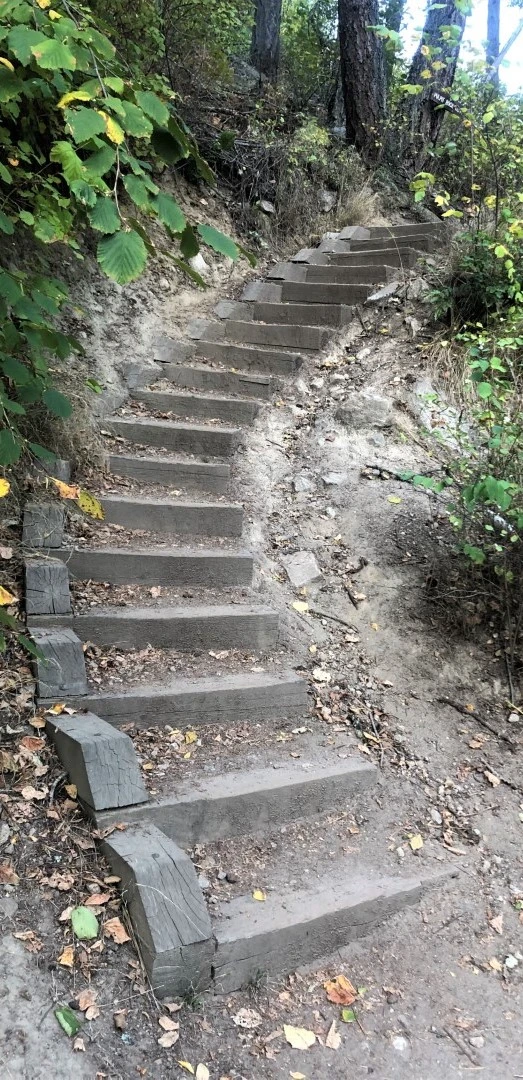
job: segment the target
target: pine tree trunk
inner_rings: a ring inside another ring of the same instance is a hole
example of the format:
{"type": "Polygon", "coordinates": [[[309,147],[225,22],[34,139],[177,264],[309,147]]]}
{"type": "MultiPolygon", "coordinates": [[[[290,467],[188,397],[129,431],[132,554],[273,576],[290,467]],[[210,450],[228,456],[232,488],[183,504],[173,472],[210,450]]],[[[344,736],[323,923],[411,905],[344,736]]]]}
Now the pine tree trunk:
{"type": "Polygon", "coordinates": [[[378,0],[338,0],[341,72],[345,110],[347,142],[356,147],[367,164],[374,165],[379,161],[381,154],[386,101],[386,85],[383,43],[369,27],[379,23],[378,0]]]}
{"type": "MultiPolygon", "coordinates": [[[[486,59],[487,67],[491,68],[499,56],[500,46],[500,0],[488,0],[487,29],[487,36],[486,59]]],[[[499,76],[497,68],[496,72],[491,76],[491,80],[497,85],[499,84],[499,76]]]]}
{"type": "Polygon", "coordinates": [[[256,0],[255,20],[252,36],[250,58],[252,64],[259,72],[270,80],[275,81],[278,75],[280,46],[280,33],[282,6],[282,0],[256,0]]]}
{"type": "Polygon", "coordinates": [[[466,16],[451,0],[442,5],[429,4],[422,38],[412,62],[407,81],[410,84],[422,85],[423,91],[410,99],[410,143],[406,156],[406,163],[410,172],[416,173],[423,169],[431,150],[436,145],[444,117],[444,109],[430,99],[435,90],[448,96],[453,84],[466,20],[466,16]],[[431,69],[431,59],[424,54],[424,45],[433,50],[440,50],[431,56],[445,65],[429,79],[424,80],[421,73],[431,69]],[[455,28],[453,34],[448,28],[455,28]]]}

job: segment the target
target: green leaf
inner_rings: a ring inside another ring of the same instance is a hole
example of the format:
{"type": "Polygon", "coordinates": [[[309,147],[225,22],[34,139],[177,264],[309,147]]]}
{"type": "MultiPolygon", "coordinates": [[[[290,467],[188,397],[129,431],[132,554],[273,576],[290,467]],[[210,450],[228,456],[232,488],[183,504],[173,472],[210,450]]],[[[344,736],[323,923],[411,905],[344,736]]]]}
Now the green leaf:
{"type": "Polygon", "coordinates": [[[114,150],[106,144],[105,144],[84,161],[85,172],[90,175],[101,178],[115,165],[116,159],[116,154],[114,150]]]}
{"type": "Polygon", "coordinates": [[[7,235],[12,235],[14,232],[14,225],[10,217],[7,216],[4,212],[0,210],[0,230],[7,235]]]}
{"type": "Polygon", "coordinates": [[[84,180],[86,177],[84,165],[74,149],[69,142],[62,140],[55,143],[52,148],[50,154],[51,161],[58,162],[61,166],[64,177],[69,184],[75,180],[84,180]]]}
{"type": "Polygon", "coordinates": [[[224,255],[234,261],[238,258],[239,253],[237,245],[228,237],[212,226],[208,225],[198,225],[197,230],[203,241],[217,252],[224,255]]]}
{"type": "Polygon", "coordinates": [[[170,252],[164,251],[164,254],[168,255],[179,269],[195,283],[199,285],[202,288],[206,289],[208,286],[204,279],[187,263],[183,260],[173,255],[170,252]]]}
{"type": "Polygon", "coordinates": [[[136,138],[148,138],[152,135],[153,126],[151,121],[139,107],[130,102],[122,101],[123,113],[123,125],[126,133],[136,138]]]}
{"type": "Polygon", "coordinates": [[[185,229],[181,237],[180,244],[180,248],[182,255],[187,259],[192,258],[199,253],[199,244],[195,232],[194,227],[188,224],[185,229]]]}
{"type": "Polygon", "coordinates": [[[9,49],[20,62],[26,67],[30,64],[32,57],[31,48],[37,46],[46,41],[46,35],[27,26],[21,25],[15,25],[8,35],[7,42],[9,49]]]}
{"type": "Polygon", "coordinates": [[[169,131],[157,129],[154,129],[151,139],[152,147],[159,158],[167,164],[172,165],[188,157],[188,152],[187,148],[171,135],[169,131]]]}
{"type": "Polygon", "coordinates": [[[72,1038],[81,1030],[81,1025],[72,1009],[67,1006],[60,1006],[53,1012],[60,1025],[67,1035],[72,1038]]]}
{"type": "Polygon", "coordinates": [[[163,224],[173,233],[182,233],[186,226],[186,219],[180,208],[174,199],[169,195],[162,192],[152,200],[152,204],[163,224]]]}
{"type": "Polygon", "coordinates": [[[341,1020],[346,1023],[355,1022],[356,1016],[354,1010],[350,1008],[342,1008],[341,1013],[341,1020]]]}
{"type": "Polygon", "coordinates": [[[90,225],[96,230],[105,234],[112,234],[118,231],[121,226],[121,221],[113,199],[110,197],[99,197],[94,208],[88,214],[90,225]]]}
{"type": "Polygon", "coordinates": [[[13,276],[6,272],[0,272],[0,296],[4,298],[11,305],[15,303],[21,296],[22,292],[18,283],[13,276]]]}
{"type": "Polygon", "coordinates": [[[42,396],[43,402],[50,411],[55,415],[64,419],[69,417],[72,413],[72,405],[68,398],[60,392],[53,388],[46,389],[42,396]]]}
{"type": "Polygon", "coordinates": [[[56,455],[44,447],[37,443],[32,442],[28,442],[28,447],[37,459],[47,463],[53,463],[57,460],[56,455]]]}
{"type": "Polygon", "coordinates": [[[84,906],[76,906],[71,913],[71,922],[74,935],[81,940],[93,940],[98,937],[99,927],[97,918],[92,909],[84,906]]]}
{"type": "Polygon", "coordinates": [[[490,383],[486,382],[480,382],[477,386],[477,392],[480,398],[486,400],[491,397],[492,393],[492,387],[490,383]]]}
{"type": "Polygon", "coordinates": [[[65,116],[67,124],[76,143],[83,143],[87,142],[96,135],[104,133],[105,129],[105,123],[102,117],[93,109],[83,106],[73,109],[69,108],[65,109],[65,116]]]}
{"type": "Polygon", "coordinates": [[[84,180],[73,180],[70,185],[71,190],[77,200],[84,205],[92,208],[96,202],[96,193],[90,185],[84,180]]]}
{"type": "Polygon", "coordinates": [[[26,415],[26,409],[16,401],[9,399],[3,400],[2,406],[5,411],[11,413],[15,415],[26,415]]]}
{"type": "Polygon", "coordinates": [[[33,225],[35,220],[34,215],[30,212],[26,210],[19,210],[19,216],[20,220],[25,224],[29,226],[33,225]]]}
{"type": "Polygon", "coordinates": [[[0,64],[0,103],[7,103],[21,96],[24,86],[23,82],[19,79],[15,73],[0,64]]]}
{"type": "Polygon", "coordinates": [[[170,115],[169,111],[166,105],[159,99],[157,95],[150,91],[135,91],[135,97],[137,102],[141,109],[160,127],[166,127],[169,121],[170,115]]]}
{"type": "Polygon", "coordinates": [[[20,443],[9,429],[4,429],[0,431],[0,465],[5,466],[14,464],[20,459],[22,448],[20,443]]]}
{"type": "Polygon", "coordinates": [[[125,284],[139,277],[143,271],[147,262],[147,251],[143,238],[133,231],[120,231],[112,236],[101,239],[98,245],[97,258],[102,268],[107,275],[120,284],[125,284]]]}
{"type": "Polygon", "coordinates": [[[108,38],[93,27],[89,27],[84,30],[82,35],[83,39],[89,43],[97,54],[106,60],[112,60],[115,54],[115,47],[108,38]]]}
{"type": "Polygon", "coordinates": [[[23,386],[32,381],[32,376],[27,366],[13,356],[8,356],[2,361],[1,366],[4,376],[11,380],[18,386],[23,386]]]}
{"type": "Polygon", "coordinates": [[[247,260],[249,262],[250,266],[254,268],[257,264],[257,260],[253,253],[241,245],[238,245],[239,251],[247,260]]]}
{"type": "Polygon", "coordinates": [[[123,178],[124,186],[132,200],[141,210],[148,210],[151,208],[151,199],[146,185],[142,179],[131,174],[123,178]]]}
{"type": "Polygon", "coordinates": [[[45,70],[53,70],[51,71],[63,70],[74,71],[77,65],[77,61],[75,56],[71,50],[62,42],[54,38],[47,38],[42,42],[38,43],[31,46],[31,52],[40,67],[45,70]]]}

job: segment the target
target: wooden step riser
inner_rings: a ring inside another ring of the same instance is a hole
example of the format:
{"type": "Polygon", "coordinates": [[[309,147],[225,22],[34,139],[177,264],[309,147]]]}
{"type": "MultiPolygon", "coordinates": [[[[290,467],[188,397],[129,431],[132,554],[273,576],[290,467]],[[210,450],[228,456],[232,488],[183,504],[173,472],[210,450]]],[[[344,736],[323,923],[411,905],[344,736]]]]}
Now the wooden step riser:
{"type": "Polygon", "coordinates": [[[240,431],[209,426],[187,426],[158,422],[154,424],[113,419],[104,423],[106,428],[114,434],[139,445],[152,446],[169,451],[178,451],[197,455],[224,456],[232,455],[240,440],[240,431]]]}
{"type": "Polygon", "coordinates": [[[127,477],[146,484],[157,484],[188,491],[199,490],[221,494],[226,492],[230,477],[230,465],[219,462],[192,462],[188,460],[171,461],[160,458],[142,458],[121,454],[123,455],[108,455],[108,468],[112,474],[127,477]]]}
{"type": "Polygon", "coordinates": [[[399,251],[396,247],[394,250],[379,251],[364,253],[353,251],[334,252],[329,254],[329,264],[333,266],[353,267],[364,263],[368,266],[376,266],[383,270],[383,266],[403,267],[412,268],[420,257],[420,253],[408,247],[399,251]]]}
{"type": "Polygon", "coordinates": [[[64,549],[52,553],[66,563],[72,580],[102,582],[106,583],[171,587],[203,587],[216,588],[226,586],[247,586],[251,584],[253,572],[253,557],[248,553],[233,554],[209,551],[196,551],[154,552],[150,550],[136,551],[120,549],[80,550],[64,549]]]}
{"type": "Polygon", "coordinates": [[[141,402],[153,411],[164,413],[171,413],[175,416],[208,419],[216,419],[233,424],[247,424],[252,423],[258,413],[259,407],[257,403],[253,401],[239,400],[188,394],[180,395],[155,391],[135,391],[132,396],[134,400],[141,402]]]}
{"type": "Polygon", "coordinates": [[[226,321],[224,325],[226,338],[230,341],[236,341],[248,344],[274,346],[300,350],[315,351],[320,350],[327,345],[329,338],[329,331],[323,328],[314,326],[289,326],[282,324],[271,325],[253,322],[226,321]]]}
{"type": "Polygon", "coordinates": [[[429,236],[416,236],[412,235],[405,239],[396,240],[383,238],[365,241],[351,241],[349,245],[351,251],[364,253],[378,250],[385,251],[399,250],[400,252],[405,248],[411,247],[418,251],[429,252],[433,252],[437,246],[434,240],[429,236]]]}
{"type": "Polygon", "coordinates": [[[386,281],[386,271],[382,265],[369,265],[342,267],[327,264],[317,264],[303,265],[291,263],[280,264],[280,269],[276,268],[274,272],[283,280],[304,283],[326,283],[351,285],[364,284],[376,284],[386,281]]]}
{"type": "MultiPolygon", "coordinates": [[[[367,284],[357,285],[283,282],[282,287],[282,302],[294,303],[345,305],[349,306],[363,303],[372,290],[372,286],[367,284]]],[[[309,318],[314,319],[314,306],[309,318]]]]}
{"type": "Polygon", "coordinates": [[[166,364],[162,370],[162,376],[177,386],[192,389],[225,393],[233,393],[265,400],[269,399],[274,389],[278,384],[274,377],[261,374],[242,374],[216,368],[193,367],[189,365],[182,365],[166,364]]]}
{"type": "Polygon", "coordinates": [[[129,688],[125,693],[101,692],[82,699],[82,705],[117,727],[131,723],[140,728],[168,725],[176,727],[222,724],[246,724],[275,719],[290,719],[304,717],[308,711],[307,683],[293,672],[274,675],[265,673],[177,680],[170,685],[152,685],[129,688]]]}
{"type": "Polygon", "coordinates": [[[158,502],[125,501],[115,498],[107,497],[102,499],[106,524],[116,524],[131,530],[143,530],[148,532],[175,535],[230,537],[241,537],[243,518],[243,507],[218,503],[202,504],[173,503],[165,505],[158,502]]]}
{"type": "Polygon", "coordinates": [[[292,376],[296,372],[302,361],[302,357],[295,353],[284,354],[270,349],[264,350],[253,347],[247,347],[219,342],[200,340],[197,346],[197,355],[213,360],[225,365],[246,370],[251,369],[265,373],[269,373],[284,377],[292,376]]]}
{"type": "Polygon", "coordinates": [[[151,646],[159,649],[166,648],[186,652],[202,649],[241,649],[248,652],[266,653],[276,646],[278,638],[278,613],[262,609],[255,610],[238,605],[230,607],[213,607],[184,609],[158,608],[115,610],[109,609],[71,617],[30,617],[29,626],[69,626],[81,640],[102,646],[113,646],[124,650],[151,646]]]}
{"type": "Polygon", "coordinates": [[[339,233],[338,239],[360,241],[382,239],[400,240],[414,236],[428,236],[434,239],[442,241],[445,239],[445,227],[438,223],[408,223],[403,225],[360,227],[355,231],[353,227],[347,227],[339,233]]]}
{"type": "MultiPolygon", "coordinates": [[[[311,304],[258,302],[254,304],[254,319],[258,321],[302,325],[310,325],[312,315],[311,304]]],[[[353,313],[353,308],[345,305],[325,304],[315,304],[313,310],[315,325],[325,326],[335,329],[341,328],[351,321],[353,313]]]]}

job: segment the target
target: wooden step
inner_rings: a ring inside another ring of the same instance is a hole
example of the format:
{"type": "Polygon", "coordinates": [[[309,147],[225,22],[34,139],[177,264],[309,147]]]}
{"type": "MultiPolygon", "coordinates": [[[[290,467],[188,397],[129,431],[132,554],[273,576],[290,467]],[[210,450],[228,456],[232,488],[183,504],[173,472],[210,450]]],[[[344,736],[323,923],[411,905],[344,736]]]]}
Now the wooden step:
{"type": "Polygon", "coordinates": [[[398,248],[382,248],[375,250],[358,251],[350,249],[329,253],[329,264],[345,266],[368,265],[378,266],[382,268],[386,266],[398,266],[413,267],[420,258],[420,252],[409,246],[398,248]]]}
{"type": "Polygon", "coordinates": [[[124,496],[109,495],[101,497],[107,524],[118,524],[130,530],[143,530],[148,532],[179,535],[236,537],[242,535],[243,509],[240,505],[215,502],[202,503],[124,496]]]}
{"type": "Polygon", "coordinates": [[[135,443],[195,454],[207,454],[217,456],[227,456],[232,454],[240,441],[241,433],[240,429],[221,426],[202,425],[180,422],[156,420],[152,418],[115,417],[104,421],[105,427],[113,434],[135,443]]]}
{"type": "Polygon", "coordinates": [[[353,285],[358,284],[376,284],[386,280],[386,272],[382,265],[359,264],[354,266],[340,267],[330,264],[325,256],[326,262],[310,264],[281,263],[273,269],[273,274],[286,281],[323,283],[328,282],[353,285]]]}
{"type": "MultiPolygon", "coordinates": [[[[276,762],[268,768],[229,772],[217,776],[192,774],[190,783],[177,784],[175,796],[150,801],[147,806],[129,807],[125,814],[125,821],[148,821],[184,848],[236,837],[268,833],[296,821],[319,816],[342,806],[346,808],[358,796],[376,783],[377,771],[375,766],[356,757],[342,762],[314,763],[305,771],[294,763],[276,762]]],[[[97,827],[102,829],[122,819],[122,809],[101,811],[96,816],[97,827]]]]}
{"type": "Polygon", "coordinates": [[[172,680],[166,683],[141,685],[119,692],[101,691],[82,699],[82,707],[94,712],[116,726],[132,723],[141,728],[168,724],[174,727],[193,726],[224,723],[235,725],[279,718],[284,719],[303,717],[308,712],[307,682],[292,671],[284,671],[276,673],[264,672],[172,680]]]}
{"type": "Polygon", "coordinates": [[[256,401],[200,394],[182,393],[174,393],[150,390],[133,391],[132,396],[134,400],[141,402],[153,411],[168,412],[181,417],[193,417],[223,420],[230,423],[245,424],[252,423],[258,412],[259,406],[256,401]]]}
{"type": "Polygon", "coordinates": [[[156,585],[160,584],[165,587],[190,586],[218,587],[251,585],[253,571],[253,556],[245,551],[232,552],[216,550],[192,549],[167,550],[155,548],[135,549],[106,547],[98,549],[60,549],[52,554],[65,562],[73,580],[102,582],[111,584],[156,585]]]}
{"type": "Polygon", "coordinates": [[[346,305],[334,304],[315,304],[312,312],[310,303],[281,303],[259,302],[254,304],[254,320],[269,323],[282,323],[289,324],[310,325],[312,314],[317,325],[340,328],[348,324],[352,320],[353,308],[346,305]]]}
{"type": "Polygon", "coordinates": [[[350,241],[350,250],[355,252],[380,251],[402,250],[406,248],[413,248],[417,250],[428,252],[434,251],[437,245],[432,236],[423,234],[419,235],[412,234],[402,239],[387,239],[386,237],[361,241],[350,241]]]}
{"type": "Polygon", "coordinates": [[[32,616],[28,621],[29,627],[69,627],[82,640],[98,645],[110,645],[122,649],[143,648],[147,645],[157,648],[175,648],[180,651],[192,651],[199,649],[231,648],[258,653],[269,652],[278,642],[278,613],[269,608],[260,606],[233,604],[220,606],[164,607],[135,607],[94,609],[89,613],[72,616],[32,616]]]}
{"type": "Polygon", "coordinates": [[[110,454],[107,459],[108,467],[112,474],[132,478],[147,484],[167,485],[173,488],[204,490],[221,494],[225,492],[230,478],[230,465],[224,462],[192,460],[188,458],[160,455],[147,457],[128,454],[110,454]]]}
{"type": "Polygon", "coordinates": [[[162,373],[163,377],[178,386],[209,391],[228,392],[259,399],[267,400],[271,395],[273,388],[277,384],[275,379],[269,375],[258,373],[247,373],[230,371],[223,368],[193,364],[189,365],[165,364],[162,373]]]}
{"type": "MultiPolygon", "coordinates": [[[[300,366],[303,360],[302,356],[296,352],[288,352],[237,345],[216,341],[199,340],[197,344],[197,354],[235,368],[252,369],[266,373],[272,373],[283,377],[293,375],[300,366]]],[[[310,324],[310,313],[308,321],[310,324]]]]}
{"type": "Polygon", "coordinates": [[[356,230],[351,226],[341,230],[338,238],[358,241],[383,238],[396,239],[407,238],[412,235],[424,235],[445,238],[445,227],[442,222],[428,223],[413,222],[387,226],[371,226],[367,227],[359,226],[356,230]]]}
{"type": "Polygon", "coordinates": [[[320,350],[327,345],[330,335],[328,329],[311,325],[288,325],[280,323],[270,324],[255,322],[243,322],[228,320],[225,324],[225,337],[231,341],[239,341],[250,344],[271,345],[294,349],[315,350],[320,350]]]}
{"type": "MultiPolygon", "coordinates": [[[[349,306],[363,303],[372,290],[372,286],[368,284],[356,284],[310,283],[282,282],[282,301],[293,303],[345,305],[349,306]]],[[[314,318],[313,311],[309,317],[314,318]]]]}

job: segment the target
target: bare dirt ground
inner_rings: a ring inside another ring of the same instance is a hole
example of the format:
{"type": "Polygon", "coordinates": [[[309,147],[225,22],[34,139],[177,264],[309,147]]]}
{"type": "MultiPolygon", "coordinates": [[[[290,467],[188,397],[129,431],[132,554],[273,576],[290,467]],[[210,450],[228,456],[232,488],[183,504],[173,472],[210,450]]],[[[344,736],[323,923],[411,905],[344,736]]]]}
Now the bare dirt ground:
{"type": "MultiPolygon", "coordinates": [[[[236,482],[249,519],[245,541],[255,552],[266,600],[279,607],[288,647],[314,684],[312,732],[281,739],[281,728],[270,726],[262,752],[308,758],[314,751],[362,754],[380,767],[377,789],[350,807],[338,806],[328,818],[250,841],[198,849],[193,855],[216,903],[241,887],[278,888],[285,863],[295,887],[340,854],[354,856],[355,865],[407,875],[448,873],[417,906],[409,908],[325,963],[268,985],[262,980],[242,993],[158,1006],[143,976],[133,941],[118,943],[110,933],[116,917],[129,929],[108,871],[38,726],[32,730],[18,719],[21,706],[31,718],[27,672],[15,686],[4,686],[2,714],[14,757],[2,803],[0,863],[19,877],[0,887],[3,979],[0,1002],[0,1062],[7,1078],[167,1079],[192,1075],[213,1080],[257,1080],[263,1078],[430,1080],[474,1074],[510,1080],[523,1076],[523,875],[521,837],[523,826],[520,713],[510,705],[504,664],[495,630],[475,625],[473,604],[468,615],[432,602],[433,583],[452,566],[443,502],[398,479],[398,471],[437,469],[432,442],[415,419],[414,385],[426,374],[421,343],[424,308],[394,305],[353,325],[328,356],[308,361],[296,381],[260,415],[239,458],[236,482]],[[95,948],[76,948],[73,968],[62,962],[72,938],[64,909],[93,895],[102,932],[95,948]],[[303,548],[314,551],[324,578],[304,594],[287,583],[281,556],[303,548]],[[358,992],[348,1014],[328,999],[324,982],[344,973],[358,992]],[[363,421],[354,422],[353,392],[366,387],[391,400],[390,409],[375,404],[363,421]],[[82,1026],[75,1042],[60,1030],[53,1009],[70,1002],[82,1026]],[[283,1025],[302,1027],[316,1037],[309,1049],[291,1049],[283,1025]],[[348,421],[336,419],[339,408],[347,410],[348,421]],[[297,600],[309,605],[303,612],[292,607],[297,600]]],[[[210,733],[204,732],[202,758],[208,761],[210,733]]],[[[145,761],[154,745],[139,744],[145,761]]]]}

